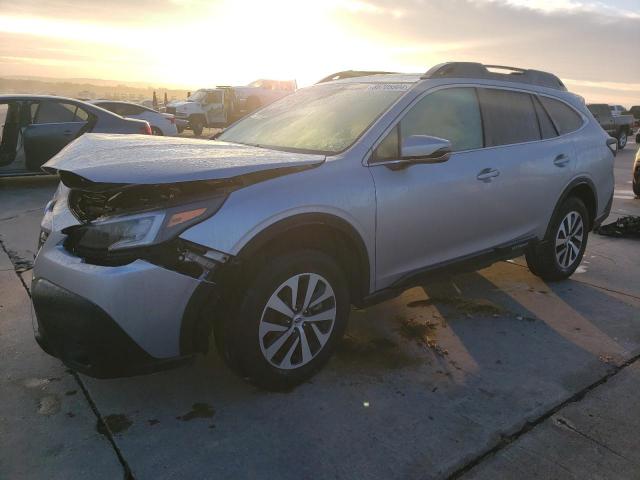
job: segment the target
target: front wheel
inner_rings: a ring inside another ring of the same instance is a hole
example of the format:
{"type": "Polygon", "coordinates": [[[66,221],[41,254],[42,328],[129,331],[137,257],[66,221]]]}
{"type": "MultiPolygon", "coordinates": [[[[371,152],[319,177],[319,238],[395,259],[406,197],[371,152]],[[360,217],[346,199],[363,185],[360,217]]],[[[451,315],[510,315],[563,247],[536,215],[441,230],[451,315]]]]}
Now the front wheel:
{"type": "Polygon", "coordinates": [[[215,337],[218,347],[227,363],[254,384],[269,390],[280,390],[292,387],[308,379],[327,362],[345,330],[350,309],[349,292],[344,275],[333,258],[322,252],[313,250],[302,250],[297,252],[277,256],[254,271],[242,287],[243,291],[235,314],[216,325],[215,337]]]}
{"type": "Polygon", "coordinates": [[[618,143],[618,150],[623,150],[627,144],[628,138],[627,132],[625,130],[621,130],[618,135],[617,137],[618,143]]]}
{"type": "Polygon", "coordinates": [[[204,126],[202,119],[196,117],[190,120],[191,127],[195,136],[199,138],[202,134],[204,126]]]}
{"type": "Polygon", "coordinates": [[[579,265],[585,252],[588,236],[589,217],[586,208],[581,200],[575,197],[569,197],[561,206],[552,219],[546,236],[543,242],[529,249],[525,256],[531,272],[545,280],[554,281],[566,279],[572,275],[579,265]]]}

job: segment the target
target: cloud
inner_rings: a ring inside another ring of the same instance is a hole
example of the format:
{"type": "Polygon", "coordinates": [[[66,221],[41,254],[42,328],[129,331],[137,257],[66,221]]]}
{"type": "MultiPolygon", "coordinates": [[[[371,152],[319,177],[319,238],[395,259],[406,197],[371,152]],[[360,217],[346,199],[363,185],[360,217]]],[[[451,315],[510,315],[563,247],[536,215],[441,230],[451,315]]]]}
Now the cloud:
{"type": "MultiPolygon", "coordinates": [[[[332,72],[352,68],[423,72],[436,63],[455,60],[511,65],[550,71],[565,79],[577,92],[624,97],[640,104],[640,92],[636,89],[640,76],[640,64],[634,56],[640,43],[640,13],[637,0],[428,0],[255,0],[156,0],[117,0],[94,2],[75,0],[22,0],[18,2],[4,2],[0,20],[0,30],[19,35],[35,50],[35,36],[45,36],[64,52],[35,51],[16,53],[0,48],[0,54],[6,57],[67,58],[74,63],[86,54],[87,44],[93,43],[110,62],[120,61],[124,74],[182,83],[249,81],[252,76],[277,75],[288,78],[294,74],[302,85],[332,72]]],[[[94,64],[87,60],[82,74],[86,76],[94,64]]],[[[14,39],[6,47],[21,48],[21,41],[14,39]]]]}

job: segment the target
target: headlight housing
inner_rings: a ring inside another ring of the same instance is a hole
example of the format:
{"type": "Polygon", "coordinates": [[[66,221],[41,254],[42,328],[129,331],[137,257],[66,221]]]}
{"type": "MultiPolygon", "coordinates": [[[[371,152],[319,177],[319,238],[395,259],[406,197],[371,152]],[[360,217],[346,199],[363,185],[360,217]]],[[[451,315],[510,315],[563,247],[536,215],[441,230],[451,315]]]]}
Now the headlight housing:
{"type": "Polygon", "coordinates": [[[220,196],[206,201],[167,209],[128,215],[121,215],[97,220],[81,225],[75,225],[62,231],[69,236],[64,244],[67,249],[83,257],[105,256],[111,253],[116,253],[133,248],[148,247],[162,243],[177,236],[188,228],[212,216],[224,203],[226,196],[220,196]]]}

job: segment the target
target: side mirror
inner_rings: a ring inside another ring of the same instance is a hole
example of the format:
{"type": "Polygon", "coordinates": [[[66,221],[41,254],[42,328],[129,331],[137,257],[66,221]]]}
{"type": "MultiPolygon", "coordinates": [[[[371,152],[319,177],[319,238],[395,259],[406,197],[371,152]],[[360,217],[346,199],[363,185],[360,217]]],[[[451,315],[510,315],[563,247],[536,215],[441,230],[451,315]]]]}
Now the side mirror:
{"type": "Polygon", "coordinates": [[[424,163],[440,163],[448,160],[452,152],[452,146],[450,141],[442,138],[423,135],[413,135],[404,139],[401,146],[401,156],[400,160],[386,163],[386,166],[394,170],[405,168],[413,164],[424,163]]]}
{"type": "Polygon", "coordinates": [[[401,147],[401,159],[406,160],[415,161],[438,162],[447,161],[452,151],[452,146],[450,141],[445,139],[424,135],[412,135],[403,140],[401,147]]]}

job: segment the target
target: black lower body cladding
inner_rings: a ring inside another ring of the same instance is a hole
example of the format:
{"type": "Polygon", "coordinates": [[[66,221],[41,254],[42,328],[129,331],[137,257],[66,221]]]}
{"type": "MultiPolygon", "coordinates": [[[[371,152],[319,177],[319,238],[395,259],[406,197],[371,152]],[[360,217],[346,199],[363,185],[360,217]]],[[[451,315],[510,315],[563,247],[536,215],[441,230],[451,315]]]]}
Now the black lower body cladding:
{"type": "Polygon", "coordinates": [[[44,351],[60,359],[70,368],[96,378],[110,378],[137,375],[165,369],[183,362],[187,358],[181,358],[166,360],[153,358],[130,338],[104,310],[87,300],[44,279],[34,279],[32,287],[32,297],[38,325],[36,340],[44,351]]]}

